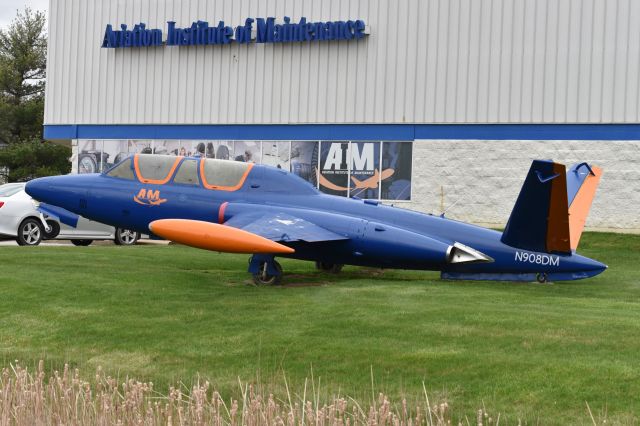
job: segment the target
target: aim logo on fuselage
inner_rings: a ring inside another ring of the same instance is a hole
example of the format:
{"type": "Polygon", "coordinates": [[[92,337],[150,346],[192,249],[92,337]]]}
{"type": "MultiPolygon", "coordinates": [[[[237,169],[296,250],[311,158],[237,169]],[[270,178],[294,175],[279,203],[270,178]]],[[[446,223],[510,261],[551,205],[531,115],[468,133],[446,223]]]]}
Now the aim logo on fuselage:
{"type": "Polygon", "coordinates": [[[147,206],[158,206],[166,202],[168,199],[161,199],[159,190],[144,189],[143,187],[137,195],[132,198],[136,203],[147,206]]]}

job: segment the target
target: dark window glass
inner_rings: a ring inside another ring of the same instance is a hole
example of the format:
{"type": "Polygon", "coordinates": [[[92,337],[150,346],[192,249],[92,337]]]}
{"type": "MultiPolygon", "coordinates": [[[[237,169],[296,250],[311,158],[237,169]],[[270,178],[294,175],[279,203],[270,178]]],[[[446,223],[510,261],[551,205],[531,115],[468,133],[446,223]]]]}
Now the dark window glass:
{"type": "Polygon", "coordinates": [[[382,149],[382,164],[381,166],[383,177],[381,184],[381,198],[384,200],[411,200],[412,170],[412,146],[414,145],[410,142],[383,142],[382,149]]]}
{"type": "Polygon", "coordinates": [[[393,174],[393,170],[381,170],[380,165],[380,142],[352,142],[350,148],[351,157],[350,190],[350,196],[365,199],[379,199],[380,181],[386,179],[393,174]]]}
{"type": "Polygon", "coordinates": [[[319,182],[319,188],[322,192],[333,195],[347,196],[349,183],[349,141],[322,141],[320,144],[320,172],[318,176],[319,182]]]}
{"type": "Polygon", "coordinates": [[[292,141],[290,154],[291,172],[299,176],[310,183],[317,188],[318,186],[318,151],[319,142],[315,141],[292,141]]]}

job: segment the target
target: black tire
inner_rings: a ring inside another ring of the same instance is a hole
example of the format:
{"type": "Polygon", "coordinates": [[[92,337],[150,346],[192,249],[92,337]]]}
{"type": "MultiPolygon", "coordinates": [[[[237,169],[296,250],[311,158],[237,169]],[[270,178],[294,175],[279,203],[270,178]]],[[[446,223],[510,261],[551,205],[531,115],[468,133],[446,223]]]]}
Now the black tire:
{"type": "Polygon", "coordinates": [[[43,227],[39,220],[32,218],[27,218],[22,222],[18,228],[16,240],[19,246],[36,246],[40,244],[44,236],[44,232],[43,227]]]}
{"type": "Polygon", "coordinates": [[[543,284],[548,282],[548,277],[546,273],[539,273],[536,275],[536,279],[538,283],[543,284]]]}
{"type": "Polygon", "coordinates": [[[335,274],[336,274],[340,273],[344,265],[342,264],[336,264],[324,262],[316,261],[316,267],[317,269],[328,273],[335,274]]]}
{"type": "Polygon", "coordinates": [[[59,235],[60,231],[60,227],[59,223],[53,220],[48,220],[46,221],[49,226],[51,230],[48,233],[45,229],[44,234],[44,239],[47,240],[54,239],[59,235]]]}
{"type": "Polygon", "coordinates": [[[117,245],[123,245],[127,246],[136,244],[140,238],[141,234],[137,232],[130,230],[120,228],[116,228],[114,243],[117,245]]]}
{"type": "MultiPolygon", "coordinates": [[[[274,261],[275,266],[279,273],[278,275],[269,275],[265,272],[261,272],[253,275],[253,280],[255,284],[260,286],[273,285],[279,285],[282,280],[282,268],[280,264],[276,261],[274,261]]],[[[263,271],[265,270],[266,262],[260,262],[260,270],[263,271]]]]}
{"type": "Polygon", "coordinates": [[[82,247],[91,245],[93,242],[93,240],[71,240],[72,244],[76,246],[82,247]]]}

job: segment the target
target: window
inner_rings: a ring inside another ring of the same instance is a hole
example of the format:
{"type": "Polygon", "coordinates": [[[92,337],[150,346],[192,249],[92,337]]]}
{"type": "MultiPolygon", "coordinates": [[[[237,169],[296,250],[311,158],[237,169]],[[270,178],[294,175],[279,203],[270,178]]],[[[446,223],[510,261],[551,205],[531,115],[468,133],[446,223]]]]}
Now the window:
{"type": "Polygon", "coordinates": [[[376,142],[352,142],[350,146],[350,172],[349,193],[351,197],[356,197],[364,199],[380,199],[380,184],[385,182],[395,171],[380,167],[380,143],[376,142]]]}
{"type": "Polygon", "coordinates": [[[103,140],[84,140],[79,142],[78,147],[78,173],[82,174],[99,173],[105,170],[110,166],[107,161],[108,161],[109,154],[103,152],[103,140]]]}
{"type": "MultiPolygon", "coordinates": [[[[181,157],[214,159],[267,165],[290,171],[306,180],[319,190],[328,194],[386,201],[411,201],[413,145],[410,141],[364,141],[352,140],[328,141],[308,140],[304,141],[256,140],[159,140],[77,140],[78,171],[82,173],[109,169],[113,163],[117,164],[128,155],[139,154],[139,158],[132,165],[138,178],[142,183],[163,184],[169,181],[180,164],[181,157]],[[161,160],[155,161],[146,152],[166,155],[161,160]]],[[[186,185],[198,185],[201,181],[207,188],[233,190],[239,188],[247,169],[243,166],[228,170],[218,170],[212,163],[207,166],[183,160],[184,168],[177,172],[174,182],[186,185]]],[[[131,172],[127,172],[122,178],[131,179],[131,172]]]]}
{"type": "Polygon", "coordinates": [[[291,143],[288,141],[262,141],[262,155],[261,164],[267,165],[288,171],[290,171],[290,153],[291,143]]]}
{"type": "Polygon", "coordinates": [[[324,193],[366,199],[376,199],[394,201],[409,201],[411,197],[411,187],[412,143],[396,141],[292,141],[290,157],[291,171],[309,182],[324,193]]]}
{"type": "Polygon", "coordinates": [[[0,186],[0,197],[9,197],[23,190],[25,185],[23,184],[8,184],[0,186]]]}
{"type": "Polygon", "coordinates": [[[158,184],[162,184],[166,183],[177,166],[181,159],[179,157],[165,156],[160,156],[139,154],[134,157],[134,164],[140,181],[144,183],[158,184]]]}
{"type": "Polygon", "coordinates": [[[381,165],[381,198],[384,200],[402,200],[407,201],[411,199],[412,165],[412,150],[413,144],[405,142],[383,142],[382,146],[381,165]]]}
{"type": "Polygon", "coordinates": [[[239,162],[233,162],[211,159],[204,159],[201,164],[202,177],[204,186],[210,189],[214,189],[235,190],[241,187],[252,165],[251,163],[239,162]]]}
{"type": "Polygon", "coordinates": [[[133,172],[132,161],[131,156],[125,160],[110,170],[106,173],[108,176],[123,179],[132,180],[136,179],[133,172]]]}
{"type": "Polygon", "coordinates": [[[182,163],[175,177],[173,182],[175,183],[191,185],[199,185],[199,180],[197,174],[197,160],[193,159],[185,159],[182,163]]]}

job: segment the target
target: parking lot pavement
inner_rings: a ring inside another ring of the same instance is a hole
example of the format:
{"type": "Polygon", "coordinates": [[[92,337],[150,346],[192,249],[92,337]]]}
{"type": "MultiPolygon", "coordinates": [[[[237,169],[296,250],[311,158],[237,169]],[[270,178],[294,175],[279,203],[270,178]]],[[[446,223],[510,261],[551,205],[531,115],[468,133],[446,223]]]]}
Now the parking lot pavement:
{"type": "MultiPolygon", "coordinates": [[[[54,247],[59,246],[74,246],[69,240],[57,240],[55,241],[46,241],[41,243],[42,246],[54,247]]],[[[167,245],[170,243],[167,241],[150,240],[144,239],[146,240],[140,240],[136,245],[167,245]]],[[[0,247],[5,246],[19,246],[15,241],[10,240],[8,241],[0,241],[0,247]]],[[[110,241],[96,241],[91,245],[114,245],[114,243],[110,241]]]]}
{"type": "MultiPolygon", "coordinates": [[[[72,245],[70,241],[51,241],[53,242],[46,241],[48,242],[44,242],[40,245],[47,246],[70,246],[72,245]]],[[[18,246],[18,244],[14,241],[8,240],[10,241],[0,241],[0,246],[18,246]]]]}

